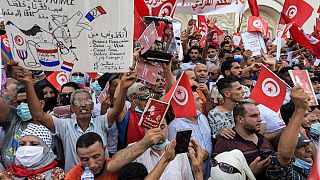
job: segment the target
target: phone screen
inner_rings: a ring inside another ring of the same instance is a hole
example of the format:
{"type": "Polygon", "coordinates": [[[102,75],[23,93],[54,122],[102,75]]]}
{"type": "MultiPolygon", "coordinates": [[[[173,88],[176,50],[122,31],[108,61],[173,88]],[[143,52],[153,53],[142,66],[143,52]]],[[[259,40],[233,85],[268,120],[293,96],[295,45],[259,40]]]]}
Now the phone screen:
{"type": "Polygon", "coordinates": [[[176,142],[175,153],[177,154],[182,153],[186,153],[188,150],[190,140],[192,132],[192,130],[185,130],[177,132],[176,137],[176,142]]]}

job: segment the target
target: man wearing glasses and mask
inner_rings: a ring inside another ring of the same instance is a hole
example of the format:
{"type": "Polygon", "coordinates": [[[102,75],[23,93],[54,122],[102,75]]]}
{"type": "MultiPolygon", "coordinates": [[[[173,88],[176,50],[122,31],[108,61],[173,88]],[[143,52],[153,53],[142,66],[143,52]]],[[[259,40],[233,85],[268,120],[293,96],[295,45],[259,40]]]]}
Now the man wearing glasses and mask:
{"type": "MultiPolygon", "coordinates": [[[[125,105],[123,110],[119,116],[118,115],[119,119],[117,121],[117,125],[120,136],[120,148],[118,145],[118,149],[125,148],[127,145],[140,140],[144,137],[144,128],[138,125],[140,119],[147,102],[150,95],[150,92],[146,85],[143,84],[139,82],[139,83],[135,82],[127,91],[127,97],[128,97],[131,104],[131,107],[127,109],[125,105]]],[[[121,99],[119,99],[115,95],[116,100],[115,101],[116,103],[117,99],[121,101],[121,99]]]]}
{"type": "MultiPolygon", "coordinates": [[[[54,116],[52,116],[44,112],[35,92],[33,84],[33,80],[30,72],[19,66],[16,62],[13,66],[14,77],[25,85],[27,94],[27,100],[33,119],[45,126],[53,132],[61,139],[63,144],[65,157],[65,172],[67,172],[73,167],[80,162],[76,152],[76,140],[83,134],[89,132],[95,132],[101,135],[104,143],[107,144],[107,133],[111,128],[115,128],[114,121],[121,112],[124,102],[116,102],[111,110],[105,115],[94,118],[92,116],[93,104],[91,94],[84,90],[77,90],[71,94],[71,104],[70,109],[75,114],[75,118],[67,119],[60,119],[54,116]]],[[[124,90],[129,88],[136,80],[137,75],[136,70],[132,69],[123,76],[120,82],[118,98],[125,99],[126,95],[126,90],[124,93],[124,90]]]]}

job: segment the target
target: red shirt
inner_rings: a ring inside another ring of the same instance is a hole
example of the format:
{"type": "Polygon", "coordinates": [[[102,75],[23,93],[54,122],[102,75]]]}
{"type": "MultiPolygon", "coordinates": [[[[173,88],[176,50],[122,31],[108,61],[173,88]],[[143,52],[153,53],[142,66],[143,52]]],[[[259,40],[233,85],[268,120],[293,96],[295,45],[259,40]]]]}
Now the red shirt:
{"type": "MultiPolygon", "coordinates": [[[[83,169],[81,163],[79,163],[79,164],[71,169],[66,175],[64,179],[67,180],[77,180],[81,179],[81,176],[84,170],[83,169]]],[[[104,176],[97,178],[94,179],[96,180],[117,180],[117,174],[112,173],[108,171],[107,170],[107,174],[104,176]]],[[[107,168],[107,165],[110,160],[108,157],[106,160],[106,164],[105,168],[107,168]]]]}

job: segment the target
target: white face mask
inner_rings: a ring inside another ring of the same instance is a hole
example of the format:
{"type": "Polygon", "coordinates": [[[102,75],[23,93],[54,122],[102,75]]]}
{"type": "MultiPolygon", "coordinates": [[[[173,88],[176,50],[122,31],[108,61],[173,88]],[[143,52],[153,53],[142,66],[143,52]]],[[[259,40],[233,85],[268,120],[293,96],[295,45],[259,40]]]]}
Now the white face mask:
{"type": "Polygon", "coordinates": [[[43,152],[44,148],[40,146],[23,146],[18,148],[16,152],[16,157],[19,162],[25,167],[30,167],[36,163],[37,163],[42,159],[44,155],[43,152]]]}

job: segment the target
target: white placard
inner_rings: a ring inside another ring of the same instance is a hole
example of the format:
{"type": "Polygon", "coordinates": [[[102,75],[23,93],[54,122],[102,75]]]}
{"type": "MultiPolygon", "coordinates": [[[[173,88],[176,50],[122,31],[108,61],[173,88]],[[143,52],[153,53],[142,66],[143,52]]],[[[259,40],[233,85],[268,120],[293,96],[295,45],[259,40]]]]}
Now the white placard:
{"type": "Polygon", "coordinates": [[[245,50],[250,49],[252,52],[252,56],[257,56],[261,55],[260,51],[262,47],[265,53],[266,52],[267,52],[265,43],[262,36],[260,32],[243,32],[245,33],[241,33],[241,35],[245,50]]]}
{"type": "Polygon", "coordinates": [[[132,63],[133,31],[133,12],[134,8],[132,0],[105,0],[101,1],[95,0],[43,0],[39,1],[23,0],[8,0],[1,3],[2,11],[4,18],[14,60],[27,69],[40,70],[57,71],[64,70],[69,71],[94,72],[123,72],[128,71],[132,63]]]}
{"type": "Polygon", "coordinates": [[[243,13],[245,9],[246,3],[247,0],[196,0],[177,0],[177,4],[176,11],[178,13],[184,14],[203,15],[221,14],[230,13],[243,13]]]}

